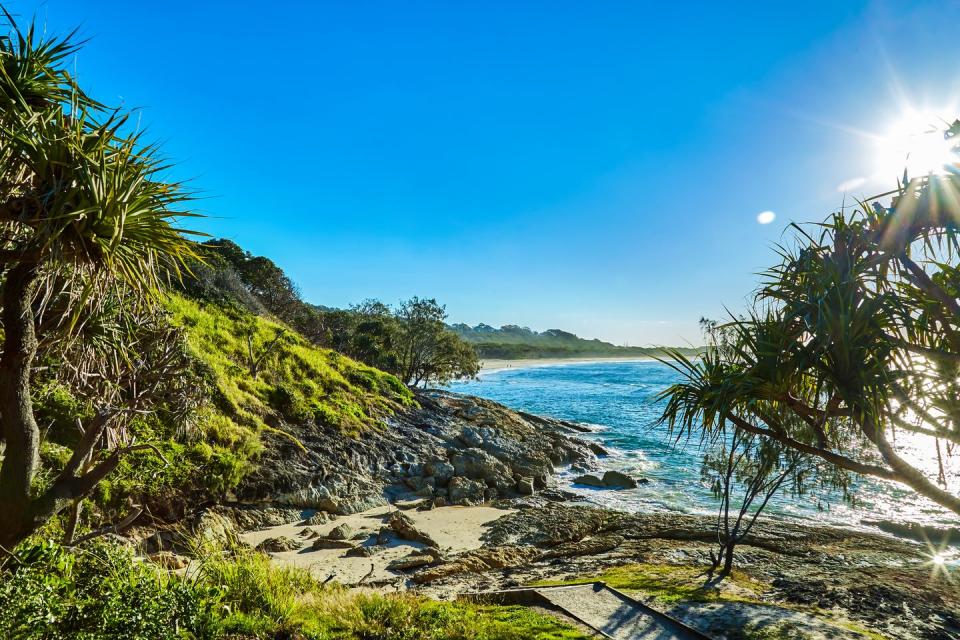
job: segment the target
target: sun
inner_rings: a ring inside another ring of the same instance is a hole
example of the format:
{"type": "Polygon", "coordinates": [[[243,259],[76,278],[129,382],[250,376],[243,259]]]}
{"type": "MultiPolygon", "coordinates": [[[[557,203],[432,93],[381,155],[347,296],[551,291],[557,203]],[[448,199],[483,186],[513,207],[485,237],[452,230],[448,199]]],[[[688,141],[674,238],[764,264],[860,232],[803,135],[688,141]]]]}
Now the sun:
{"type": "Polygon", "coordinates": [[[876,159],[878,175],[900,177],[906,172],[909,179],[932,174],[937,175],[945,173],[960,160],[957,153],[957,139],[946,139],[943,131],[949,127],[948,122],[935,112],[907,109],[901,117],[890,125],[885,134],[877,137],[876,159]]]}

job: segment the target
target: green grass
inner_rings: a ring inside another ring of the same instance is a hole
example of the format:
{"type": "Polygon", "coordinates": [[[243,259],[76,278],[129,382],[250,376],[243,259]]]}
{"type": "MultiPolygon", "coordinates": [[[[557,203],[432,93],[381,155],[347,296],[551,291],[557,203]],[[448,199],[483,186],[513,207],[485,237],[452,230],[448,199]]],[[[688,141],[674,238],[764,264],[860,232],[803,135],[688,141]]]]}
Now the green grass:
{"type": "Polygon", "coordinates": [[[440,602],[408,594],[388,595],[352,592],[336,585],[323,585],[303,569],[278,567],[262,554],[237,548],[225,553],[200,544],[207,555],[184,575],[171,575],[147,563],[136,562],[128,551],[104,544],[72,552],[54,544],[31,542],[18,547],[19,562],[9,562],[0,573],[0,636],[30,640],[183,639],[204,640],[233,635],[266,639],[293,637],[314,640],[581,640],[589,637],[554,618],[520,607],[483,606],[457,602],[440,602]]]}
{"type": "MultiPolygon", "coordinates": [[[[611,568],[597,574],[564,580],[535,582],[532,586],[551,586],[596,581],[603,581],[611,587],[652,599],[658,603],[667,606],[683,602],[703,602],[740,603],[772,607],[809,614],[867,640],[887,640],[884,636],[835,613],[814,607],[784,603],[776,604],[760,599],[767,585],[752,578],[743,572],[735,570],[716,588],[704,588],[706,567],[647,563],[634,563],[611,568]]],[[[741,630],[741,637],[745,640],[771,640],[775,638],[802,637],[791,625],[796,624],[790,621],[755,628],[749,626],[741,630]]]]}
{"type": "Polygon", "coordinates": [[[237,309],[204,304],[178,296],[171,296],[168,306],[174,322],[186,328],[189,347],[197,359],[203,363],[205,376],[212,387],[214,405],[222,417],[218,430],[228,433],[234,426],[222,423],[223,418],[243,428],[279,430],[281,422],[300,423],[316,422],[339,428],[346,434],[355,434],[379,424],[386,414],[413,403],[412,394],[397,378],[332,351],[311,346],[302,336],[278,323],[237,309]],[[252,373],[248,335],[252,339],[254,359],[260,360],[256,379],[252,373]]]}
{"type": "Polygon", "coordinates": [[[644,563],[636,563],[611,568],[592,576],[560,581],[542,581],[533,584],[541,586],[551,586],[590,581],[602,581],[614,588],[626,591],[638,592],[662,602],[697,601],[760,602],[758,598],[764,588],[762,584],[735,570],[718,588],[704,588],[706,567],[644,563]]]}

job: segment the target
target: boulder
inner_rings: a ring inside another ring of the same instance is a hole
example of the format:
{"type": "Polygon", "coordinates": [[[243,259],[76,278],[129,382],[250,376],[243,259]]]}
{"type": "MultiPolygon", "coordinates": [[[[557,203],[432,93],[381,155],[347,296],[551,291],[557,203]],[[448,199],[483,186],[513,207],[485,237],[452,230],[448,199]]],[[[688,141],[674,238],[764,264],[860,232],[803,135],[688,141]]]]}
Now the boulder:
{"type": "Polygon", "coordinates": [[[487,487],[485,483],[458,476],[450,480],[448,487],[449,497],[451,504],[468,505],[474,505],[483,503],[485,498],[485,494],[487,487]]]}
{"type": "Polygon", "coordinates": [[[534,479],[531,477],[521,477],[517,482],[516,488],[517,492],[523,495],[533,495],[535,491],[534,479]]]}
{"type": "Polygon", "coordinates": [[[350,549],[345,553],[345,557],[371,557],[383,549],[383,547],[374,545],[370,546],[357,546],[350,549]]]}
{"type": "Polygon", "coordinates": [[[430,547],[437,547],[439,546],[433,538],[416,527],[410,517],[398,511],[392,514],[389,523],[390,529],[403,539],[424,544],[430,547]]]}
{"type": "Polygon", "coordinates": [[[303,546],[303,542],[294,540],[284,536],[271,537],[264,540],[256,546],[256,550],[263,552],[276,553],[299,550],[303,546]]]}
{"type": "Polygon", "coordinates": [[[332,540],[346,540],[353,536],[354,531],[350,525],[346,523],[342,523],[331,530],[326,537],[332,540]]]}
{"type": "MultiPolygon", "coordinates": [[[[297,522],[303,520],[302,510],[293,508],[265,507],[243,505],[230,507],[217,507],[206,512],[201,517],[201,523],[205,514],[212,514],[222,516],[235,523],[237,528],[242,531],[260,530],[276,526],[297,522]]],[[[197,527],[205,526],[199,523],[197,527]]]]}
{"type": "Polygon", "coordinates": [[[229,547],[239,539],[238,533],[233,521],[220,513],[208,509],[200,515],[196,520],[193,528],[195,536],[205,545],[223,548],[229,547]]]}
{"type": "Polygon", "coordinates": [[[463,573],[481,573],[488,570],[524,566],[536,560],[540,554],[539,550],[533,547],[525,546],[503,546],[494,548],[486,547],[461,554],[451,561],[418,571],[413,577],[414,582],[420,584],[428,583],[446,577],[463,573]]]}
{"type": "Polygon", "coordinates": [[[320,534],[315,530],[308,527],[304,527],[298,535],[308,540],[317,538],[320,534]]]}
{"type": "Polygon", "coordinates": [[[337,540],[326,538],[317,538],[310,547],[314,550],[335,549],[350,549],[357,545],[349,540],[337,540]]]}
{"type": "Polygon", "coordinates": [[[602,480],[607,487],[614,488],[637,488],[638,484],[636,480],[625,474],[614,470],[609,470],[604,473],[602,480]]]}
{"type": "Polygon", "coordinates": [[[575,478],[573,481],[574,484],[578,484],[601,488],[606,488],[606,485],[602,479],[592,474],[585,474],[575,478]]]}
{"type": "Polygon", "coordinates": [[[442,561],[442,556],[434,550],[426,550],[414,552],[405,557],[394,560],[388,563],[386,569],[396,571],[407,571],[413,569],[435,564],[442,561]]]}
{"type": "Polygon", "coordinates": [[[324,511],[317,511],[305,520],[303,524],[310,526],[313,526],[327,524],[331,520],[330,516],[331,515],[324,511]]]}

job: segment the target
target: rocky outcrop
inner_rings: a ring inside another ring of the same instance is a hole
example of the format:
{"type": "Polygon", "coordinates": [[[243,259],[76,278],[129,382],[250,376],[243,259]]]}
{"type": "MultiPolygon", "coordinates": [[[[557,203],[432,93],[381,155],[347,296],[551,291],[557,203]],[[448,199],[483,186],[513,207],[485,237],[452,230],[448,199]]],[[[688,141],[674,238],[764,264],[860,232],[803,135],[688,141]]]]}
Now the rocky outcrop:
{"type": "Polygon", "coordinates": [[[277,553],[298,550],[303,547],[304,543],[289,538],[285,536],[266,538],[256,546],[256,550],[268,553],[277,553]]]}
{"type": "Polygon", "coordinates": [[[555,468],[569,463],[585,469],[596,466],[596,446],[578,437],[590,430],[577,424],[514,411],[492,401],[436,390],[416,391],[417,406],[387,418],[384,426],[350,438],[335,428],[312,425],[287,425],[283,428],[303,445],[303,449],[284,435],[266,435],[264,451],[256,468],[236,493],[241,502],[266,502],[338,514],[354,513],[402,499],[430,498],[441,504],[475,504],[500,498],[527,495],[552,485],[555,468]]]}
{"type": "Polygon", "coordinates": [[[645,478],[635,479],[621,472],[613,470],[609,470],[604,473],[602,478],[592,474],[584,474],[577,477],[573,480],[574,484],[578,484],[600,488],[621,489],[629,489],[636,488],[641,484],[645,484],[649,481],[645,478]]]}
{"type": "Polygon", "coordinates": [[[429,547],[440,547],[433,538],[416,527],[411,519],[403,513],[398,511],[391,515],[389,522],[389,527],[396,535],[402,539],[427,545],[429,547]]]}

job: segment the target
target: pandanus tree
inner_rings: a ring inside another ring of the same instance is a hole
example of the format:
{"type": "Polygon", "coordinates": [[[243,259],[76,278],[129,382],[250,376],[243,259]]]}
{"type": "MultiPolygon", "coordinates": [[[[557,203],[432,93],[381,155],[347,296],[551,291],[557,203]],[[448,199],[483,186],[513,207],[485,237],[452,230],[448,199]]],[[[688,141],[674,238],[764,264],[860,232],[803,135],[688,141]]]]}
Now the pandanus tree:
{"type": "MultiPolygon", "coordinates": [[[[960,162],[933,174],[903,181],[895,192],[861,202],[854,210],[840,211],[812,229],[794,225],[795,243],[779,249],[780,262],[766,272],[751,312],[725,323],[722,343],[712,345],[701,358],[689,359],[675,352],[673,363],[684,378],[664,393],[663,421],[677,433],[718,441],[740,431],[828,464],[831,469],[902,484],[955,514],[960,514],[960,477],[951,465],[960,437],[960,162]],[[880,199],[893,195],[888,207],[880,199]]],[[[960,133],[960,120],[944,130],[945,145],[956,154],[960,133]]]]}
{"type": "MultiPolygon", "coordinates": [[[[111,283],[134,296],[149,298],[159,292],[164,277],[177,273],[184,260],[193,256],[192,244],[177,226],[189,194],[181,184],[163,180],[167,165],[131,123],[130,113],[109,109],[85,94],[68,70],[68,61],[78,48],[73,33],[64,38],[38,36],[33,25],[23,29],[6,13],[10,32],[0,38],[0,287],[3,337],[0,358],[0,422],[3,450],[0,466],[0,545],[7,550],[61,510],[85,496],[118,465],[122,456],[138,445],[101,447],[104,433],[129,407],[104,406],[85,424],[65,466],[52,481],[39,488],[36,482],[40,437],[31,396],[31,375],[37,356],[39,319],[65,337],[78,330],[84,314],[111,283]]],[[[125,373],[135,376],[137,366],[129,366],[125,373]]]]}

